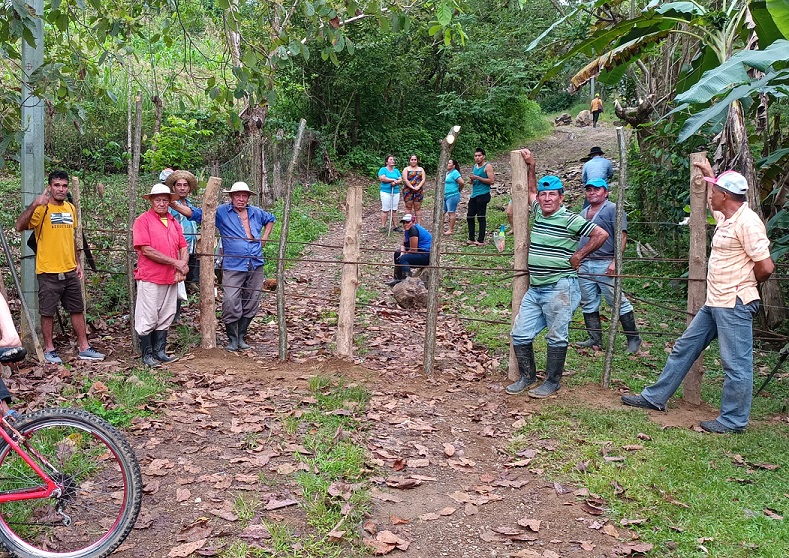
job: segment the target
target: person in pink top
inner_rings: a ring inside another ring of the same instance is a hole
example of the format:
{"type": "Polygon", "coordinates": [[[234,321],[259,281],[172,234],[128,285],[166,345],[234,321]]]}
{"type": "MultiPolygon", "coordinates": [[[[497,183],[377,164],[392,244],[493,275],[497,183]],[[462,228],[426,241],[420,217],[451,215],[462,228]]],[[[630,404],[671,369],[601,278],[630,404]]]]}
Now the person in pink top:
{"type": "Polygon", "coordinates": [[[764,223],[756,213],[748,207],[745,196],[748,189],[747,179],[738,172],[726,171],[716,178],[709,162],[695,163],[708,183],[707,200],[716,222],[708,268],[706,301],[682,335],[675,343],[662,372],[656,383],[645,388],[640,395],[622,395],[624,405],[664,411],[668,400],[673,396],[695,361],[714,339],[718,339],[722,367],[725,375],[722,392],[720,415],[715,419],[700,422],[702,430],[715,433],[743,432],[748,423],[751,409],[753,385],[753,344],[752,321],[760,305],[757,286],[768,279],[774,270],[764,223]]]}
{"type": "Polygon", "coordinates": [[[168,329],[174,319],[177,303],[177,283],[183,281],[188,271],[188,246],[181,226],[168,210],[171,201],[178,198],[178,194],[170,192],[170,188],[162,184],[155,184],[150,193],[142,196],[150,202],[151,208],[136,219],[133,226],[133,243],[138,256],[135,278],[137,282],[137,296],[135,308],[135,329],[139,337],[143,363],[150,367],[159,367],[161,362],[173,361],[165,352],[168,329]]]}

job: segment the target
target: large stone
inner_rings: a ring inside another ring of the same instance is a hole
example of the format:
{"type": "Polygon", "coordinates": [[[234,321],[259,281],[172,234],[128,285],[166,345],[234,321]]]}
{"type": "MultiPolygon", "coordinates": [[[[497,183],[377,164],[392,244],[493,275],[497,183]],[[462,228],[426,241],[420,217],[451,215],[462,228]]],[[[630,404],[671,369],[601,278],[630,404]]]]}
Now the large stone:
{"type": "Polygon", "coordinates": [[[419,307],[423,308],[427,306],[427,298],[428,292],[424,283],[419,278],[409,277],[395,285],[392,289],[394,297],[398,304],[404,308],[414,308],[419,307]]]}
{"type": "Polygon", "coordinates": [[[575,120],[575,126],[580,127],[591,126],[593,123],[593,118],[591,112],[588,110],[582,110],[577,116],[575,120]]]}
{"type": "Polygon", "coordinates": [[[568,113],[563,113],[554,119],[555,126],[564,126],[571,125],[573,121],[572,116],[568,113]]]}

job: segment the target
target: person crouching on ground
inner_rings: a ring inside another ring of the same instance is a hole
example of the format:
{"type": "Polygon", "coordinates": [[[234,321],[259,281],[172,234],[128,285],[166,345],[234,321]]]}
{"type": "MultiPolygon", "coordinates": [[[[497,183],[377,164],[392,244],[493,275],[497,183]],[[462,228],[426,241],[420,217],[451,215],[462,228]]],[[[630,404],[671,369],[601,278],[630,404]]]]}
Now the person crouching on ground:
{"type": "Polygon", "coordinates": [[[150,209],[136,219],[133,226],[133,245],[138,254],[138,264],[134,274],[137,284],[137,296],[135,308],[135,329],[139,337],[143,363],[150,367],[159,367],[161,362],[169,362],[174,360],[166,355],[166,344],[168,329],[175,317],[177,302],[177,283],[184,280],[188,271],[188,246],[180,225],[168,211],[170,202],[178,199],[178,194],[172,193],[165,184],[155,184],[150,193],[142,196],[150,202],[150,209]]]}
{"type": "Polygon", "coordinates": [[[573,314],[580,302],[577,271],[583,259],[599,248],[608,237],[608,232],[563,207],[564,191],[561,180],[555,176],[544,176],[537,182],[534,157],[528,148],[519,152],[527,166],[528,195],[534,217],[534,225],[531,233],[528,260],[530,286],[522,301],[511,332],[514,351],[518,364],[519,380],[505,388],[508,394],[519,394],[537,382],[533,348],[533,340],[542,330],[547,328],[547,349],[546,382],[527,393],[530,397],[545,398],[559,390],[566,357],[569,335],[569,325],[573,314]],[[578,249],[578,240],[586,235],[590,241],[582,248],[578,249]]]}
{"type": "Polygon", "coordinates": [[[394,252],[394,279],[386,284],[393,286],[410,276],[411,266],[425,267],[429,264],[432,236],[430,232],[420,225],[415,223],[412,214],[405,214],[400,222],[403,229],[403,243],[399,249],[394,252]]]}

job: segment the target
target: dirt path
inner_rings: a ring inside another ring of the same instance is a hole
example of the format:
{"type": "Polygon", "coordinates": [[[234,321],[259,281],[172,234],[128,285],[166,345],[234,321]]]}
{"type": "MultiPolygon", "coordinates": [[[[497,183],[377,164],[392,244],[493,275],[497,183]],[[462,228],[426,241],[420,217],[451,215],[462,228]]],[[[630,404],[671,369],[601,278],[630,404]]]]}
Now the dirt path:
{"type": "MultiPolygon", "coordinates": [[[[176,384],[168,400],[158,407],[158,419],[137,421],[129,436],[142,465],[145,483],[144,509],[132,534],[116,554],[120,557],[213,556],[241,540],[267,549],[270,541],[260,519],[291,527],[298,534],[309,533],[296,482],[298,443],[283,427],[282,418],[297,412],[308,396],[307,379],[317,374],[363,383],[374,395],[366,415],[358,417],[366,426],[369,465],[376,468],[373,489],[374,512],[365,525],[344,526],[371,537],[370,531],[388,530],[410,543],[408,550],[391,552],[413,557],[462,556],[604,557],[629,553],[630,531],[605,529],[605,518],[585,512],[583,487],[565,487],[544,481],[540,471],[529,467],[530,456],[552,451],[553,441],[545,440],[514,458],[506,450],[511,434],[540,407],[528,399],[507,397],[502,393],[507,380],[500,371],[498,357],[472,341],[458,317],[440,318],[436,371],[431,379],[421,376],[423,318],[399,309],[381,283],[390,273],[391,251],[398,240],[378,233],[379,206],[372,204],[365,214],[363,241],[367,265],[362,268],[363,295],[356,323],[360,341],[355,364],[332,359],[342,239],[342,226],[335,226],[288,274],[288,331],[291,361],[284,365],[277,363],[276,304],[274,296],[265,294],[261,312],[249,330],[253,350],[245,354],[198,350],[170,366],[176,384]],[[251,519],[238,516],[238,502],[252,502],[254,509],[251,519]]],[[[581,193],[579,160],[596,144],[613,153],[614,129],[605,125],[597,129],[561,128],[532,147],[537,155],[538,172],[557,174],[566,180],[570,200],[581,193]]],[[[498,174],[495,203],[506,203],[509,190],[509,161],[507,155],[493,162],[498,174]]],[[[583,399],[602,406],[617,404],[611,392],[584,390],[583,399]]],[[[448,249],[463,240],[458,234],[447,243],[448,249]]],[[[564,397],[576,397],[570,388],[564,397]]]]}

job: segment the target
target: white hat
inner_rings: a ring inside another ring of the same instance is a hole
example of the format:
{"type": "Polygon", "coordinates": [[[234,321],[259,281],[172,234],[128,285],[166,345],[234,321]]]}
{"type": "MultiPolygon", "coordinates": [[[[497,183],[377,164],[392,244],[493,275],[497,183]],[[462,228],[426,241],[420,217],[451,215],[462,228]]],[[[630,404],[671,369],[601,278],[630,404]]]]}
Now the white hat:
{"type": "Polygon", "coordinates": [[[159,183],[153,185],[149,194],[143,194],[142,198],[150,200],[152,196],[164,194],[170,196],[171,201],[179,199],[179,195],[175,193],[171,192],[170,188],[163,184],[159,183]]]}
{"type": "Polygon", "coordinates": [[[159,177],[159,179],[160,183],[164,183],[167,179],[174,171],[173,169],[168,167],[160,172],[159,177]]]}
{"type": "Polygon", "coordinates": [[[409,223],[413,221],[413,217],[412,214],[404,214],[400,221],[402,223],[409,223]]]}
{"type": "Polygon", "coordinates": [[[229,194],[239,192],[243,192],[248,193],[252,195],[256,195],[256,192],[251,191],[247,183],[239,181],[233,184],[230,190],[225,190],[222,192],[229,194]]]}
{"type": "Polygon", "coordinates": [[[735,194],[745,194],[748,190],[748,184],[746,178],[741,174],[735,171],[727,171],[724,172],[716,178],[703,177],[705,181],[712,183],[726,190],[735,194]]]}

